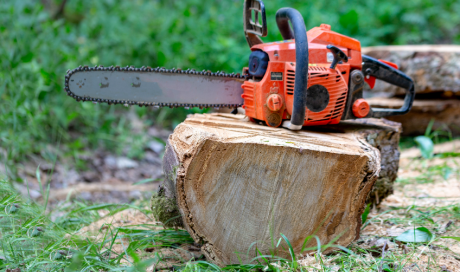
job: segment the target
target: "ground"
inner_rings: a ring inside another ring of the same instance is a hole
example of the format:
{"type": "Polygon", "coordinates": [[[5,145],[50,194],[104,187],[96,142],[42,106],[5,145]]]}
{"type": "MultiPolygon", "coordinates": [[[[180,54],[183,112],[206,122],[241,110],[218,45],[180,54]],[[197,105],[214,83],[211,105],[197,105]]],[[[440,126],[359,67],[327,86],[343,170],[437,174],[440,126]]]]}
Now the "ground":
{"type": "MultiPolygon", "coordinates": [[[[154,140],[147,143],[147,147],[144,149],[142,158],[135,159],[128,156],[129,150],[124,150],[120,155],[103,149],[93,150],[88,149],[75,160],[71,158],[59,159],[55,162],[31,155],[28,161],[17,165],[18,175],[25,182],[21,183],[15,183],[15,187],[24,195],[30,195],[31,199],[38,200],[42,198],[37,172],[43,181],[50,181],[50,191],[49,200],[52,204],[61,202],[69,198],[74,198],[95,203],[127,203],[140,198],[149,199],[153,191],[155,191],[163,177],[163,173],[160,160],[164,150],[164,143],[171,131],[152,127],[142,127],[146,132],[147,136],[154,140]]],[[[133,122],[139,120],[135,118],[133,122]]]]}

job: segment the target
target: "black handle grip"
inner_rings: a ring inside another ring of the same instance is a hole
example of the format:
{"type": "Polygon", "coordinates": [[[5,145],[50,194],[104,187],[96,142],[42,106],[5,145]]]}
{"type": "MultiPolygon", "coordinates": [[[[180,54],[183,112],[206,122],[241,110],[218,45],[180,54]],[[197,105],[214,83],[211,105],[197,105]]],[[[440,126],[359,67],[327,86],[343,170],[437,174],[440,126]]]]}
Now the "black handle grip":
{"type": "Polygon", "coordinates": [[[341,61],[343,60],[345,63],[348,62],[348,58],[344,52],[335,46],[331,45],[327,45],[326,49],[330,50],[333,55],[334,58],[332,63],[331,64],[330,68],[333,69],[335,69],[336,65],[341,61]]]}
{"type": "Polygon", "coordinates": [[[402,88],[406,89],[406,92],[403,106],[398,109],[372,108],[372,117],[383,117],[388,116],[401,115],[405,114],[410,111],[414,100],[415,94],[414,87],[414,83],[412,79],[402,72],[378,60],[368,56],[362,55],[363,66],[362,70],[365,76],[371,76],[402,88]]]}
{"type": "Polygon", "coordinates": [[[276,14],[276,21],[279,29],[284,39],[295,39],[296,55],[296,69],[295,73],[294,96],[293,108],[290,123],[288,128],[294,130],[300,130],[305,120],[307,92],[308,76],[308,68],[309,58],[308,43],[305,24],[302,15],[296,10],[292,8],[280,8],[276,14]],[[291,22],[293,31],[289,25],[289,21],[291,22]]]}

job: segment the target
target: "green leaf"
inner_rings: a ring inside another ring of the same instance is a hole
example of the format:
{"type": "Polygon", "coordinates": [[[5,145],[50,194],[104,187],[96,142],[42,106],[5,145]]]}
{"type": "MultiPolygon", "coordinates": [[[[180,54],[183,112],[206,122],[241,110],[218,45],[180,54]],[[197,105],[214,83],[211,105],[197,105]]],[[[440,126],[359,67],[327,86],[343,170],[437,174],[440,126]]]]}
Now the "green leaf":
{"type": "Polygon", "coordinates": [[[396,240],[409,243],[409,242],[414,243],[423,243],[428,242],[432,240],[434,236],[433,235],[427,228],[423,227],[420,227],[415,229],[406,231],[400,235],[395,238],[396,240]]]}
{"type": "Polygon", "coordinates": [[[370,209],[371,203],[369,203],[366,207],[362,215],[362,224],[364,224],[367,220],[368,214],[370,213],[370,209]]]}
{"type": "Polygon", "coordinates": [[[459,241],[460,241],[460,237],[450,236],[443,236],[440,238],[453,239],[459,241]]]}
{"type": "Polygon", "coordinates": [[[432,128],[434,124],[435,120],[436,119],[432,118],[429,123],[427,127],[425,132],[425,136],[427,136],[427,137],[431,134],[432,128]]]}
{"type": "Polygon", "coordinates": [[[356,10],[351,10],[349,11],[341,16],[340,16],[339,20],[339,24],[349,31],[354,32],[356,32],[358,27],[358,22],[359,18],[358,14],[356,10]]]}
{"type": "Polygon", "coordinates": [[[444,180],[447,180],[452,173],[452,168],[451,168],[447,166],[442,169],[442,173],[444,180]]]}
{"type": "Polygon", "coordinates": [[[21,61],[25,63],[30,62],[34,57],[34,56],[33,52],[28,52],[27,54],[21,57],[21,61]]]}
{"type": "Polygon", "coordinates": [[[425,136],[419,136],[414,139],[418,146],[421,152],[423,157],[429,159],[427,158],[432,158],[433,156],[434,145],[432,140],[429,137],[425,136]]]}

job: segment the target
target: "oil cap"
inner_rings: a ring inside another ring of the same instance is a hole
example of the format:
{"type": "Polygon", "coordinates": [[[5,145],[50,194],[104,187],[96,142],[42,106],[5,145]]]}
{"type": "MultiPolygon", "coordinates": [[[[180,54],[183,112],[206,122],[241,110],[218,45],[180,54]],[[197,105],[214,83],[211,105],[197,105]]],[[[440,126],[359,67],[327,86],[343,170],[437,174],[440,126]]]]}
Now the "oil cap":
{"type": "Polygon", "coordinates": [[[361,98],[362,99],[358,99],[353,103],[352,110],[353,114],[358,118],[362,118],[367,116],[370,110],[370,106],[366,100],[361,98]]]}
{"type": "Polygon", "coordinates": [[[282,108],[283,104],[281,96],[277,94],[272,94],[268,97],[267,102],[267,104],[268,108],[272,111],[278,111],[282,108]]]}

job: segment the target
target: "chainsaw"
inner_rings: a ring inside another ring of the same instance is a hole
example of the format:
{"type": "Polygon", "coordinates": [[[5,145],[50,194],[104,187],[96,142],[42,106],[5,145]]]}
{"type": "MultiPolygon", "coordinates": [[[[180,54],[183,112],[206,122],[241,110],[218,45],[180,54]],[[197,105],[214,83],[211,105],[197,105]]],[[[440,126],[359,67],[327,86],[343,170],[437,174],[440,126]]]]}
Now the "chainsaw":
{"type": "Polygon", "coordinates": [[[244,30],[246,39],[251,51],[248,67],[243,68],[242,73],[231,73],[204,71],[197,71],[193,69],[172,69],[145,67],[137,68],[130,66],[93,67],[83,66],[67,71],[65,78],[65,89],[68,95],[79,101],[91,101],[95,103],[101,103],[161,107],[240,108],[251,121],[265,124],[271,127],[283,127],[293,130],[298,130],[305,126],[336,124],[341,120],[400,115],[407,113],[411,108],[414,98],[414,84],[411,78],[399,71],[397,64],[362,55],[360,41],[332,31],[330,25],[322,24],[307,31],[302,15],[294,8],[280,8],[276,14],[276,22],[284,41],[265,43],[259,38],[267,36],[267,27],[264,3],[260,0],[244,0],[244,30]],[[372,89],[377,78],[406,90],[403,107],[396,109],[372,108],[363,97],[363,88],[366,81],[372,89]]]}

